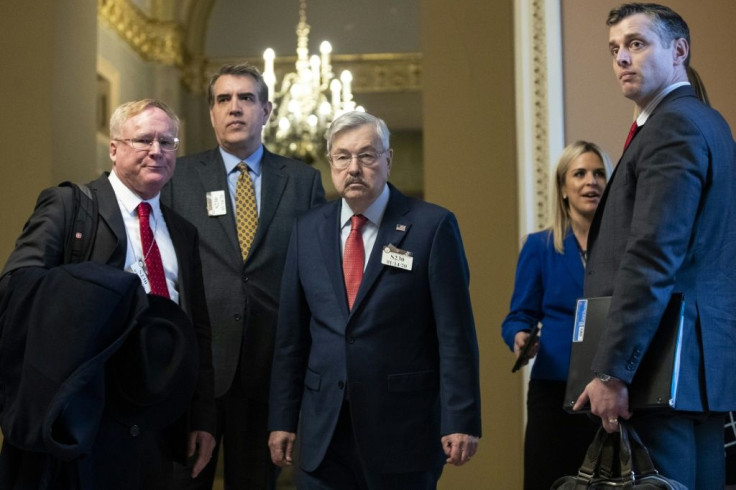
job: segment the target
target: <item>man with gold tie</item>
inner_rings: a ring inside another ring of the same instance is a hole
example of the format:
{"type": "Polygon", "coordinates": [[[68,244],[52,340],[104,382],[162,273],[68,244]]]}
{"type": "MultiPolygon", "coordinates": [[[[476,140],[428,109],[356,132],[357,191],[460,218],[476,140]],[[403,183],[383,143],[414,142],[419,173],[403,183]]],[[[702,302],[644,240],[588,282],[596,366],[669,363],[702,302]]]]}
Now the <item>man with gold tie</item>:
{"type": "MultiPolygon", "coordinates": [[[[232,489],[273,489],[278,469],[271,463],[267,446],[268,391],[282,271],[293,219],[325,199],[319,172],[304,163],[271,153],[262,143],[261,131],[271,113],[268,88],[259,71],[249,64],[223,65],[211,78],[208,91],[210,119],[218,144],[216,148],[179,159],[174,177],[162,193],[162,199],[198,228],[200,235],[200,245],[207,298],[213,330],[213,361],[215,369],[215,394],[217,401],[217,440],[224,450],[225,486],[232,489]]],[[[191,470],[180,472],[181,488],[204,490],[212,488],[218,451],[202,475],[192,481],[191,470]]]]}

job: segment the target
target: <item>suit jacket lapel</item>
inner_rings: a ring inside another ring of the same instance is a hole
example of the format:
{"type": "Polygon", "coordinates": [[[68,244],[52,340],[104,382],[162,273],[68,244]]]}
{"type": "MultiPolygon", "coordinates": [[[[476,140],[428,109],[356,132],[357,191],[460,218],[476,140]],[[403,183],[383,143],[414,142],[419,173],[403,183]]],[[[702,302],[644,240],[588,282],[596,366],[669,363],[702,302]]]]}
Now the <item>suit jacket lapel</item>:
{"type": "MultiPolygon", "coordinates": [[[[648,129],[646,121],[639,129],[636,135],[621,156],[605,188],[595,214],[589,231],[587,249],[590,254],[599,231],[601,219],[609,192],[612,186],[613,180],[626,157],[627,161],[631,159],[631,149],[647,138],[643,133],[648,129]]],[[[666,95],[655,108],[648,118],[649,121],[657,112],[661,108],[677,98],[690,96],[694,97],[695,95],[691,86],[687,85],[676,88],[666,95]]]]}
{"type": "Polygon", "coordinates": [[[568,232],[568,234],[564,241],[564,262],[573,282],[582,289],[583,285],[584,274],[583,263],[580,254],[579,248],[575,237],[572,232],[568,232]]]}
{"type": "MultiPolygon", "coordinates": [[[[286,186],[287,177],[282,170],[283,166],[278,164],[272,154],[264,148],[264,152],[261,162],[261,207],[258,219],[258,225],[255,237],[251,247],[252,251],[258,248],[263,239],[274,216],[286,186]]],[[[249,258],[254,255],[251,251],[249,258]]]]}
{"type": "Polygon", "coordinates": [[[188,309],[187,290],[186,286],[190,280],[187,274],[190,269],[187,265],[191,263],[192,258],[188,252],[191,250],[189,241],[193,238],[186,235],[183,228],[177,225],[176,217],[172,217],[173,211],[165,205],[161,205],[161,209],[174,249],[178,266],[179,305],[191,316],[191,312],[188,309]]]}
{"type": "Polygon", "coordinates": [[[604,212],[605,204],[614,179],[623,159],[623,154],[614,169],[605,187],[598,205],[595,212],[589,231],[586,247],[589,257],[593,248],[595,240],[597,237],[603,212],[604,212]]]}
{"type": "Polygon", "coordinates": [[[122,269],[124,267],[127,248],[127,236],[124,223],[115,193],[108,179],[109,173],[104,174],[89,184],[89,188],[95,193],[98,204],[99,219],[96,240],[93,252],[96,260],[122,269]]]}
{"type": "Polygon", "coordinates": [[[346,319],[349,315],[346,290],[345,288],[341,260],[341,248],[339,215],[341,207],[341,200],[336,200],[323,208],[323,219],[318,225],[316,230],[317,238],[327,270],[342,312],[343,312],[346,319]]]}
{"type": "Polygon", "coordinates": [[[207,158],[200,161],[197,168],[202,186],[202,192],[225,191],[226,200],[226,214],[209,218],[218,221],[232,248],[233,253],[242,261],[235,223],[235,217],[224,167],[224,163],[220,154],[218,147],[208,153],[207,158]]]}
{"type": "MultiPolygon", "coordinates": [[[[389,184],[390,196],[365,272],[352,311],[356,311],[381,274],[384,269],[381,259],[384,247],[391,244],[399,248],[410,231],[411,225],[409,200],[394,187],[389,184]]],[[[343,284],[343,295],[345,295],[345,289],[343,284]]]]}

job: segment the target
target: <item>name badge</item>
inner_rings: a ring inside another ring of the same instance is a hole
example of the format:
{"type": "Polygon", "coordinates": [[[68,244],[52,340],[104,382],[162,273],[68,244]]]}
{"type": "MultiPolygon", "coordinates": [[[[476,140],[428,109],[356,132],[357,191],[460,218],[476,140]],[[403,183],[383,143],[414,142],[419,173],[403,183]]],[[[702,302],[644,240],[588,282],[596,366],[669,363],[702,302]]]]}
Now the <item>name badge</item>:
{"type": "Polygon", "coordinates": [[[206,192],[206,201],[208,216],[220,216],[226,214],[226,199],[224,190],[220,190],[216,191],[206,192]]]}
{"type": "Polygon", "coordinates": [[[413,260],[411,252],[400,249],[391,244],[389,244],[383,247],[381,263],[388,266],[406,270],[412,270],[413,260]]]}
{"type": "Polygon", "coordinates": [[[131,264],[130,268],[132,272],[136,274],[139,278],[147,295],[151,292],[151,286],[150,284],[142,262],[140,260],[131,264]]]}

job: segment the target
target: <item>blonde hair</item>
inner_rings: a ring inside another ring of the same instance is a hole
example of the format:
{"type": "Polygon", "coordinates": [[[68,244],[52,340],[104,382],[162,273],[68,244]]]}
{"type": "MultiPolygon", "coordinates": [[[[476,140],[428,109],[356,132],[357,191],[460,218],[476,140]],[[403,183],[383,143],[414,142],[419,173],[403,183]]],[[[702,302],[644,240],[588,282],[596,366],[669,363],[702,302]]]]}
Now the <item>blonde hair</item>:
{"type": "Polygon", "coordinates": [[[156,99],[147,98],[140,100],[132,101],[124,103],[116,108],[110,119],[110,135],[111,139],[121,138],[122,134],[122,126],[131,118],[140,114],[149,108],[153,107],[158,108],[165,112],[171,121],[175,134],[178,134],[180,121],[178,116],[168,105],[161,101],[156,99]]]}
{"type": "Polygon", "coordinates": [[[708,95],[704,84],[700,76],[696,70],[688,65],[687,70],[688,79],[697,97],[706,105],[710,107],[710,103],[708,95]]]}
{"type": "Polygon", "coordinates": [[[553,238],[555,250],[560,254],[564,253],[564,240],[571,226],[569,203],[563,196],[562,190],[565,184],[566,175],[573,161],[583,154],[590,152],[594,153],[602,160],[606,174],[606,180],[610,177],[612,170],[611,160],[607,153],[599,146],[590,142],[579,140],[565,147],[557,162],[552,194],[554,213],[550,227],[553,238]]]}

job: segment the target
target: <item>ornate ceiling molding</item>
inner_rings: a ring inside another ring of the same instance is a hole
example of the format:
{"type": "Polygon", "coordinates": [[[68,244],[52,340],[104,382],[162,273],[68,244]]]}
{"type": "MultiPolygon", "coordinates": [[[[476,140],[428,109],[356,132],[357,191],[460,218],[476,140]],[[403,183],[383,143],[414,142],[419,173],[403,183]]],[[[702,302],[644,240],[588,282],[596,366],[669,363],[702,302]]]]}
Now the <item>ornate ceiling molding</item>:
{"type": "MultiPolygon", "coordinates": [[[[185,0],[182,9],[186,10],[183,29],[181,22],[160,19],[176,16],[165,0],[152,0],[150,17],[129,0],[97,0],[99,22],[111,29],[122,39],[143,59],[179,68],[182,83],[191,93],[198,94],[206,92],[209,75],[224,63],[238,63],[246,60],[261,68],[263,64],[263,59],[225,58],[210,59],[203,55],[203,42],[207,19],[215,0],[185,0]]],[[[332,55],[333,69],[337,74],[346,68],[353,73],[352,89],[354,93],[416,92],[421,90],[422,64],[422,53],[380,53],[382,54],[332,55]]],[[[281,57],[274,62],[278,80],[283,78],[283,74],[294,70],[295,57],[281,57]]]]}
{"type": "Polygon", "coordinates": [[[157,62],[171,66],[183,67],[187,57],[185,51],[183,40],[184,34],[183,29],[176,22],[151,19],[137,7],[128,0],[98,0],[98,19],[115,32],[124,40],[145,60],[157,62]]]}
{"type": "MultiPolygon", "coordinates": [[[[421,91],[422,81],[422,53],[382,53],[380,54],[341,55],[333,55],[331,59],[333,72],[339,75],[345,69],[350,70],[353,75],[351,87],[354,94],[367,93],[381,93],[416,92],[421,91]]],[[[199,91],[206,91],[209,74],[215,72],[222,64],[248,62],[261,69],[263,65],[263,58],[215,58],[206,60],[204,68],[203,85],[199,86],[199,91]]],[[[274,64],[277,80],[282,80],[285,74],[295,70],[296,57],[278,57],[274,64]]]]}

